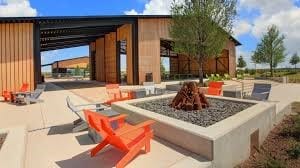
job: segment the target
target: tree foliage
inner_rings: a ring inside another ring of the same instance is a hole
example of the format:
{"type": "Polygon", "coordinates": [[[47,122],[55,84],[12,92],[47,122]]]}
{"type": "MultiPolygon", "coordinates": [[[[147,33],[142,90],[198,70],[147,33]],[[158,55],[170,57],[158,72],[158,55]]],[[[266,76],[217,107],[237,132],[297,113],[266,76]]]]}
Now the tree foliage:
{"type": "Polygon", "coordinates": [[[253,56],[252,61],[254,60],[256,63],[260,63],[269,64],[271,76],[273,76],[273,68],[277,68],[278,64],[284,62],[285,56],[285,49],[284,42],[285,36],[281,35],[278,29],[275,25],[273,25],[268,28],[268,32],[265,34],[263,36],[260,43],[258,44],[253,56]]]}
{"type": "Polygon", "coordinates": [[[296,68],[296,66],[299,62],[300,64],[300,58],[297,54],[296,52],[291,58],[290,60],[290,64],[295,66],[295,70],[296,68]]]}
{"type": "Polygon", "coordinates": [[[74,75],[77,76],[79,76],[81,74],[81,70],[79,66],[77,65],[74,71],[74,75]]]}
{"type": "Polygon", "coordinates": [[[199,66],[199,82],[203,85],[203,62],[209,57],[215,56],[219,56],[231,33],[232,33],[232,29],[233,21],[236,15],[236,0],[186,0],[182,3],[179,3],[174,0],[172,6],[171,11],[173,18],[172,24],[170,30],[170,34],[174,42],[174,46],[175,51],[179,53],[183,53],[188,55],[198,62],[199,66]]]}
{"type": "Polygon", "coordinates": [[[240,56],[238,59],[238,62],[237,67],[242,68],[246,67],[247,65],[243,57],[244,56],[240,56]]]}
{"type": "Polygon", "coordinates": [[[163,63],[164,59],[165,58],[161,58],[160,65],[160,71],[162,75],[166,74],[166,69],[163,63]]]}

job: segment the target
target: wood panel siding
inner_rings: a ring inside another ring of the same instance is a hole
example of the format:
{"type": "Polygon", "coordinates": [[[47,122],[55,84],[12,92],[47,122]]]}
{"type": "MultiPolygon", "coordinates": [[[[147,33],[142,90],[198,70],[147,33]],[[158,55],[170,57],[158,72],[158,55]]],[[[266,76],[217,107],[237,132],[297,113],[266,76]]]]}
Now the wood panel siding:
{"type": "Polygon", "coordinates": [[[234,42],[229,40],[228,40],[227,44],[225,48],[227,51],[228,49],[229,61],[229,74],[231,77],[235,77],[236,75],[236,47],[234,42]]]}
{"type": "Polygon", "coordinates": [[[8,23],[6,24],[0,24],[0,72],[1,74],[0,91],[6,90],[11,91],[17,91],[22,84],[26,82],[30,84],[30,89],[32,90],[34,89],[34,85],[33,54],[33,23],[8,23]]]}
{"type": "Polygon", "coordinates": [[[89,63],[89,57],[86,57],[82,58],[76,58],[67,60],[57,61],[57,63],[58,64],[54,63],[55,66],[58,65],[59,68],[68,68],[66,69],[71,68],[69,69],[73,68],[77,68],[75,67],[79,66],[79,68],[86,68],[89,63]]]}
{"type": "Polygon", "coordinates": [[[110,33],[105,35],[105,64],[106,82],[111,83],[117,83],[117,69],[116,48],[116,39],[117,41],[116,34],[118,33],[114,32],[112,32],[110,33]]]}
{"type": "Polygon", "coordinates": [[[117,41],[125,40],[126,42],[126,64],[127,80],[127,84],[133,84],[133,66],[132,61],[133,57],[132,42],[132,25],[130,24],[126,24],[117,29],[117,41]]]}
{"type": "Polygon", "coordinates": [[[169,31],[170,19],[139,19],[138,22],[138,32],[139,54],[139,81],[141,85],[145,80],[145,77],[146,73],[153,73],[153,79],[155,83],[160,83],[161,81],[160,68],[160,40],[163,39],[170,39],[169,31]]]}
{"type": "MultiPolygon", "coordinates": [[[[169,31],[171,19],[139,19],[138,24],[139,32],[138,30],[139,42],[139,75],[140,83],[145,82],[145,74],[151,72],[153,73],[153,78],[156,83],[159,83],[161,78],[160,75],[160,40],[163,39],[168,40],[172,40],[169,34],[169,31]]],[[[217,73],[217,67],[220,68],[219,72],[224,73],[227,71],[233,78],[236,73],[236,47],[234,42],[229,39],[223,51],[227,51],[228,59],[220,59],[217,65],[215,59],[210,59],[206,61],[203,68],[206,73],[217,73]],[[224,65],[228,67],[224,67],[224,65]]],[[[182,55],[182,56],[177,58],[179,63],[177,65],[175,60],[170,60],[170,70],[174,73],[187,73],[189,68],[191,74],[198,75],[199,66],[196,61],[191,61],[189,67],[187,65],[188,59],[187,57],[182,55]]]]}

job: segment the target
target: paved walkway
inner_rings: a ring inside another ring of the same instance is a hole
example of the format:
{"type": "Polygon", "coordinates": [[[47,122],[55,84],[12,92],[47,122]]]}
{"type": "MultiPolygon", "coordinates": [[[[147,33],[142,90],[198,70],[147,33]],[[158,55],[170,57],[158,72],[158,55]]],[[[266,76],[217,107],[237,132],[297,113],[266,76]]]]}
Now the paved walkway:
{"type": "MultiPolygon", "coordinates": [[[[71,123],[76,119],[76,115],[72,114],[67,108],[65,101],[66,96],[70,96],[72,101],[76,104],[82,104],[88,102],[69,91],[48,83],[46,91],[42,94],[41,98],[45,102],[38,104],[34,104],[27,106],[17,106],[10,104],[0,102],[0,127],[12,127],[18,125],[28,125],[28,135],[26,151],[25,168],[39,168],[43,167],[56,168],[80,168],[84,167],[91,168],[110,168],[114,166],[123,155],[122,153],[113,148],[108,148],[94,158],[90,158],[88,153],[90,148],[95,146],[87,135],[87,132],[73,133],[71,131],[73,127],[71,123]]],[[[184,168],[187,166],[191,168],[207,167],[210,166],[210,162],[188,151],[167,142],[156,137],[151,143],[151,152],[145,155],[143,152],[130,163],[127,167],[132,168],[148,167],[167,168],[184,168]]]]}
{"type": "MultiPolygon", "coordinates": [[[[60,168],[79,168],[83,167],[94,168],[94,167],[109,168],[116,164],[123,155],[122,153],[112,148],[108,148],[103,152],[99,154],[94,158],[90,158],[88,154],[89,149],[94,146],[91,141],[86,132],[72,133],[72,121],[76,119],[76,115],[72,114],[67,108],[65,101],[66,96],[70,96],[72,100],[75,104],[83,104],[89,101],[93,102],[99,100],[105,100],[104,87],[96,83],[92,84],[88,81],[85,85],[96,86],[84,88],[80,87],[75,83],[71,83],[73,88],[69,87],[69,91],[48,82],[46,92],[42,94],[41,98],[45,102],[26,106],[17,106],[0,102],[0,128],[10,127],[18,125],[28,125],[28,135],[26,157],[25,164],[27,168],[39,168],[43,167],[60,168]],[[81,94],[85,96],[85,99],[80,97],[81,94]]],[[[129,168],[150,167],[165,168],[206,167],[210,165],[206,160],[188,151],[178,147],[163,140],[156,138],[152,143],[151,153],[145,155],[143,152],[128,165],[129,168]]],[[[300,84],[277,84],[272,87],[270,98],[271,101],[280,101],[278,104],[279,107],[283,106],[294,101],[300,101],[300,84]]],[[[163,87],[163,84],[158,86],[163,87]]]]}

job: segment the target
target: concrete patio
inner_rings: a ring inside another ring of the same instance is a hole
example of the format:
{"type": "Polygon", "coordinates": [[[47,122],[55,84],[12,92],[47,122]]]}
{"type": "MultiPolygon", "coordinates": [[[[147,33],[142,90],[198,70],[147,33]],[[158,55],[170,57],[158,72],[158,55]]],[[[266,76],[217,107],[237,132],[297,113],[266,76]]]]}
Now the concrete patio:
{"type": "MultiPolygon", "coordinates": [[[[69,96],[75,104],[89,103],[87,101],[67,90],[60,88],[48,82],[46,91],[41,97],[44,101],[43,103],[26,106],[17,106],[6,103],[0,103],[0,128],[13,127],[20,125],[27,125],[28,132],[27,137],[27,142],[25,160],[25,168],[30,168],[53,167],[64,168],[87,167],[92,168],[96,167],[107,168],[113,167],[123,155],[121,152],[109,147],[92,159],[89,155],[89,149],[95,146],[87,135],[87,131],[76,133],[72,133],[72,121],[76,119],[76,115],[72,114],[67,108],[65,101],[66,96],[69,96]]],[[[203,158],[156,137],[151,143],[151,152],[145,156],[142,151],[127,167],[131,168],[148,167],[168,168],[193,167],[210,167],[211,163],[207,161],[203,158]]]]}
{"type": "MultiPolygon", "coordinates": [[[[47,87],[46,92],[42,94],[41,98],[45,102],[26,106],[16,106],[11,104],[0,102],[0,128],[15,127],[21,125],[26,125],[28,130],[25,160],[25,168],[32,168],[49,167],[66,168],[87,167],[91,168],[95,167],[108,168],[113,167],[124,154],[112,148],[108,148],[93,158],[90,158],[88,151],[94,146],[86,131],[78,133],[72,133],[72,121],[76,119],[76,115],[72,114],[67,107],[65,100],[66,96],[70,96],[71,100],[76,104],[82,104],[94,101],[100,101],[106,98],[102,96],[104,92],[104,87],[99,87],[75,88],[66,90],[51,83],[47,83],[47,87]]],[[[158,138],[156,138],[151,142],[152,147],[150,153],[146,155],[142,152],[127,166],[130,168],[147,167],[170,168],[180,168],[191,167],[189,168],[211,167],[211,163],[200,156],[179,147],[175,145],[158,138]]],[[[270,100],[276,102],[278,108],[283,108],[291,103],[295,101],[300,101],[300,85],[294,84],[278,84],[271,89],[270,100]]],[[[162,88],[164,84],[158,86],[162,88]]]]}

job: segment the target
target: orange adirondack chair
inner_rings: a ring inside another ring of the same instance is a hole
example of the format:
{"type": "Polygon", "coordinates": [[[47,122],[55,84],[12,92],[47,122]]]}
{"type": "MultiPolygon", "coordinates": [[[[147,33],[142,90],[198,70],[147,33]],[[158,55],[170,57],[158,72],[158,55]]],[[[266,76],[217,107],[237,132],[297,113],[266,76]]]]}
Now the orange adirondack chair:
{"type": "Polygon", "coordinates": [[[126,115],[121,115],[111,118],[109,118],[99,113],[93,112],[89,110],[84,110],[84,114],[90,128],[93,128],[96,132],[102,136],[103,141],[91,150],[91,157],[93,157],[102,149],[109,144],[126,153],[126,155],[117,163],[116,168],[122,168],[130,162],[139,152],[144,146],[146,153],[150,152],[150,141],[153,137],[153,131],[150,126],[156,121],[149,120],[134,126],[129,124],[125,122],[126,115]],[[117,130],[113,130],[110,123],[117,120],[118,126],[117,130]]]}
{"type": "Polygon", "coordinates": [[[224,84],[224,82],[209,82],[207,94],[209,95],[213,95],[220,96],[222,92],[222,87],[224,84]]]}
{"type": "MultiPolygon", "coordinates": [[[[3,98],[4,96],[4,101],[10,101],[12,98],[12,92],[10,91],[3,91],[2,96],[3,98]]],[[[27,83],[23,83],[20,89],[19,88],[19,92],[24,92],[28,91],[29,87],[29,84],[27,83]]]]}
{"type": "Polygon", "coordinates": [[[107,84],[106,86],[106,90],[109,97],[109,100],[106,101],[105,104],[111,105],[112,103],[120,101],[128,100],[132,99],[131,93],[127,92],[126,93],[122,92],[121,91],[119,87],[119,84],[107,84]]]}

